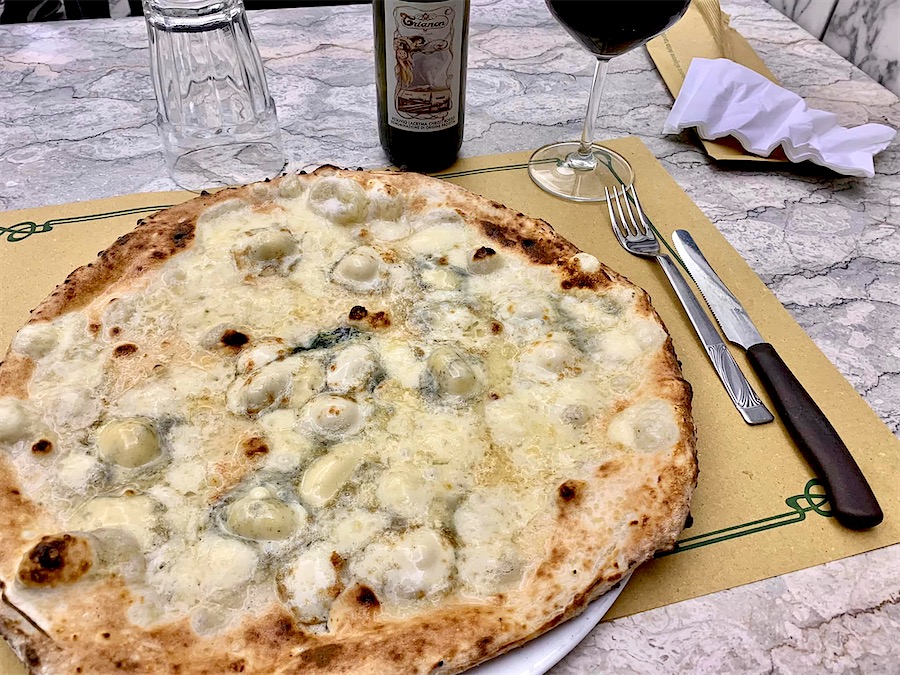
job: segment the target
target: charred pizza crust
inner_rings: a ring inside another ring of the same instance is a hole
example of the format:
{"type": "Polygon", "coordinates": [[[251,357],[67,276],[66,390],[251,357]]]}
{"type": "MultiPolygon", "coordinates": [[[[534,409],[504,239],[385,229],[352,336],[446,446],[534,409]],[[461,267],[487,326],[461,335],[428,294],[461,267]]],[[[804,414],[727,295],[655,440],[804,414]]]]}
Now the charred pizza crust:
{"type": "MultiPolygon", "coordinates": [[[[335,588],[326,630],[309,630],[283,603],[272,602],[210,634],[198,635],[188,616],[163,617],[138,625],[128,612],[147,600],[120,569],[108,561],[89,532],[68,531],[55,511],[30,496],[11,452],[0,452],[0,581],[3,591],[0,630],[33,673],[372,673],[456,674],[531,639],[575,615],[657,551],[670,548],[684,524],[697,474],[689,386],[683,379],[668,335],[647,364],[639,387],[614,402],[621,412],[648,398],[666,402],[677,427],[675,442],[656,452],[619,453],[604,460],[605,437],[597,439],[597,461],[550,486],[543,517],[548,533],[539,552],[517,587],[479,597],[448,593],[404,611],[386,611],[380,593],[360,582],[335,588]]],[[[369,191],[374,184],[384,194],[405,196],[407,214],[423,214],[437,205],[454,210],[490,243],[472,255],[504,254],[524,260],[531,269],[552,269],[561,294],[602,294],[618,288],[634,292],[631,312],[664,328],[645,293],[603,265],[578,257],[578,249],[554,232],[551,226],[447,183],[414,174],[342,171],[326,166],[309,176],[292,176],[202,196],[149,217],[87,265],[74,271],[33,313],[29,324],[49,322],[75,311],[87,314],[87,331],[111,339],[97,308],[109,299],[144,288],[156,278],[169,261],[194,248],[199,219],[238,201],[263,217],[279,197],[298,195],[322,177],[350,180],[369,191]]],[[[11,349],[0,366],[0,396],[25,401],[35,393],[34,360],[11,349]]],[[[391,318],[354,306],[347,320],[371,331],[389,329],[391,318]]],[[[46,452],[52,438],[23,439],[32,454],[46,452]]],[[[348,562],[335,553],[331,559],[337,569],[348,562]]],[[[364,242],[368,235],[364,227],[357,234],[364,242]]],[[[125,359],[132,349],[118,346],[125,359]]]]}

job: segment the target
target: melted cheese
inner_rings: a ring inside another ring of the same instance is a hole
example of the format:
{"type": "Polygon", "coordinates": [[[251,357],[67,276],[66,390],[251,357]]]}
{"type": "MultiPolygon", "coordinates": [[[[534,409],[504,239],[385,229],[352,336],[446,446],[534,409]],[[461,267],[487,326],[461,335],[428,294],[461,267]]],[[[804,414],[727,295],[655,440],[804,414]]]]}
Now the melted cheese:
{"type": "Polygon", "coordinates": [[[258,556],[249,545],[234,539],[210,535],[180,551],[170,563],[161,569],[154,570],[154,580],[172,604],[194,606],[200,598],[216,599],[245,587],[255,573],[258,563],[258,556]]]}
{"type": "Polygon", "coordinates": [[[344,225],[358,222],[365,216],[368,205],[367,195],[355,181],[334,177],[326,177],[317,181],[310,190],[308,202],[310,208],[313,212],[338,224],[344,225]]]}
{"type": "Polygon", "coordinates": [[[428,529],[420,528],[408,531],[397,537],[388,537],[377,540],[368,546],[359,557],[351,563],[351,573],[355,577],[393,600],[406,600],[426,598],[442,592],[449,586],[451,569],[455,557],[452,547],[437,533],[428,529]]]}
{"type": "Polygon", "coordinates": [[[300,506],[293,507],[278,499],[275,492],[266,487],[259,487],[253,489],[229,506],[226,523],[229,530],[240,537],[257,540],[283,540],[293,535],[298,528],[306,524],[307,512],[300,506]]]}
{"type": "Polygon", "coordinates": [[[126,530],[135,537],[143,549],[147,550],[158,537],[157,530],[161,524],[159,512],[156,502],[148,497],[139,495],[135,496],[109,497],[99,497],[87,502],[70,517],[68,525],[69,529],[91,530],[101,528],[120,528],[126,530]]]}
{"type": "MultiPolygon", "coordinates": [[[[300,622],[327,631],[330,608],[340,589],[363,583],[374,589],[386,614],[403,613],[448,594],[478,600],[514,591],[544,554],[551,526],[546,517],[559,484],[609,455],[667,451],[681,436],[672,409],[661,400],[621,407],[646,382],[645,364],[666,341],[658,321],[636,314],[634,289],[563,290],[551,266],[537,266],[485,237],[442,201],[440,190],[422,190],[415,203],[374,179],[363,186],[348,177],[328,176],[316,180],[291,177],[215,206],[200,215],[192,247],[169,260],[145,287],[100,298],[88,309],[24,327],[13,340],[13,350],[36,360],[28,401],[0,399],[0,446],[15,451],[29,494],[63,513],[66,528],[111,533],[138,543],[112,561],[147,589],[142,622],[189,616],[196,631],[218,633],[242,614],[282,601],[300,622]],[[59,448],[58,456],[34,459],[27,450],[36,434],[45,432],[59,448]],[[109,363],[112,348],[124,340],[138,345],[140,358],[109,363]],[[247,343],[226,346],[221,340],[226,327],[244,334],[247,343]],[[57,485],[45,479],[46,467],[52,465],[57,485]],[[128,493],[117,483],[127,476],[128,493]]],[[[601,268],[595,257],[579,252],[573,262],[590,275],[601,268]]]]}
{"type": "Polygon", "coordinates": [[[463,548],[457,561],[457,574],[467,590],[478,596],[490,595],[507,590],[521,580],[523,570],[521,558],[514,545],[500,541],[473,546],[467,546],[463,548]]]}
{"type": "Polygon", "coordinates": [[[29,426],[28,415],[22,402],[17,399],[10,397],[3,397],[0,401],[0,442],[11,444],[16,443],[27,435],[29,431],[29,426]]]}
{"type": "Polygon", "coordinates": [[[338,492],[348,480],[356,468],[361,458],[363,451],[359,445],[353,444],[336,447],[310,465],[305,472],[299,486],[299,494],[303,500],[314,507],[321,508],[333,500],[338,492]]]}
{"type": "Polygon", "coordinates": [[[618,414],[610,421],[608,435],[611,441],[640,452],[657,452],[671,448],[680,438],[679,427],[670,403],[657,399],[637,403],[618,414]]]}
{"type": "Polygon", "coordinates": [[[288,565],[280,580],[283,598],[301,623],[312,624],[323,622],[327,619],[330,608],[331,600],[337,595],[334,591],[338,581],[336,571],[331,559],[332,551],[326,546],[319,546],[301,554],[288,565]]]}
{"type": "Polygon", "coordinates": [[[361,510],[351,511],[348,516],[338,521],[333,528],[333,534],[331,538],[338,553],[344,556],[352,554],[365,546],[388,528],[390,521],[387,515],[383,513],[361,510]]]}
{"type": "Polygon", "coordinates": [[[45,357],[56,347],[59,339],[58,326],[48,322],[39,322],[26,325],[16,334],[12,342],[11,346],[14,351],[36,360],[45,357]]]}

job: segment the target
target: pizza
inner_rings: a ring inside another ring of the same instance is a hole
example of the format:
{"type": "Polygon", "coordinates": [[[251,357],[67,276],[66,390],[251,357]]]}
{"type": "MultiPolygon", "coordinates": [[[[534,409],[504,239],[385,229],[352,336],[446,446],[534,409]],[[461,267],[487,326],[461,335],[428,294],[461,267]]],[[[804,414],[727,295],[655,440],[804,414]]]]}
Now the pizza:
{"type": "Polygon", "coordinates": [[[684,525],[697,474],[690,388],[683,378],[670,339],[647,294],[555,233],[551,226],[443,181],[408,173],[323,169],[202,196],[151,216],[69,277],[33,311],[0,366],[0,631],[33,674],[291,673],[456,674],[523,643],[574,616],[658,550],[670,548],[684,525]]]}

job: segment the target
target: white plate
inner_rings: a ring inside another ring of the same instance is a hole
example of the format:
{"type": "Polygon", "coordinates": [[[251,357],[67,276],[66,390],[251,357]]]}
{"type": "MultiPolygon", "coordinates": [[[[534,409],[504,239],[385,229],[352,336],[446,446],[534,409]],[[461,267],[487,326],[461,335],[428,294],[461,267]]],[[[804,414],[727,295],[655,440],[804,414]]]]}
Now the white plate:
{"type": "Polygon", "coordinates": [[[622,591],[630,576],[630,573],[615,587],[594,601],[579,615],[520,647],[467,671],[467,675],[543,675],[579,644],[590,631],[598,624],[622,591]]]}

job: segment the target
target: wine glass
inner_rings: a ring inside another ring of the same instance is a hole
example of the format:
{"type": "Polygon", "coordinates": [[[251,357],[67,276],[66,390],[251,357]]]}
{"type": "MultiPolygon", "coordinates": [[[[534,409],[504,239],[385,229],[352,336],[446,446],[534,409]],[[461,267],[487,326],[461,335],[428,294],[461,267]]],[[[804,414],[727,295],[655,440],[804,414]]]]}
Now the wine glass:
{"type": "Polygon", "coordinates": [[[605,201],[605,187],[612,191],[633,182],[633,171],[627,160],[613,151],[593,142],[595,123],[610,60],[643,44],[672,26],[687,10],[691,0],[545,0],[550,12],[577,41],[597,57],[597,61],[581,140],[554,143],[536,150],[530,158],[528,167],[531,178],[545,191],[567,200],[589,202],[605,201]]]}

